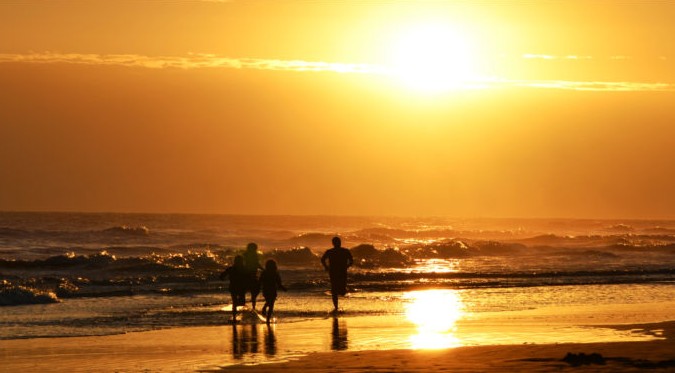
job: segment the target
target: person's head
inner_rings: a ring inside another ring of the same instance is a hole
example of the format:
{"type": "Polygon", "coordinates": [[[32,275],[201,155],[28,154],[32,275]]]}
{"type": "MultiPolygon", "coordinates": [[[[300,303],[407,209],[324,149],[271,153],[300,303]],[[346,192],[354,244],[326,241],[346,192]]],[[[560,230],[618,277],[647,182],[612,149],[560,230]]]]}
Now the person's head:
{"type": "Polygon", "coordinates": [[[244,259],[242,255],[238,255],[234,257],[234,266],[243,266],[244,264],[244,259]]]}
{"type": "Polygon", "coordinates": [[[257,244],[255,243],[249,243],[247,246],[246,251],[251,252],[256,252],[258,248],[257,244]]]}
{"type": "Polygon", "coordinates": [[[341,247],[341,240],[338,236],[334,236],[332,240],[332,243],[335,248],[341,247]]]}
{"type": "Polygon", "coordinates": [[[265,270],[268,271],[272,272],[277,271],[277,264],[275,260],[271,259],[270,259],[266,261],[265,266],[265,270]]]}

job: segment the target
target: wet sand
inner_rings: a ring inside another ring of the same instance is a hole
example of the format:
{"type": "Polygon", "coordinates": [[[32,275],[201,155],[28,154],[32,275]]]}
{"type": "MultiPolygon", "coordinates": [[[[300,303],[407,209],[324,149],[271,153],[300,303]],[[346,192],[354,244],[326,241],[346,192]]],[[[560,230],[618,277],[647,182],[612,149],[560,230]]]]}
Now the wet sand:
{"type": "Polygon", "coordinates": [[[597,372],[623,372],[652,371],[675,372],[675,346],[671,340],[667,342],[628,342],[584,344],[512,345],[464,347],[442,350],[406,350],[328,353],[316,353],[292,362],[281,364],[254,366],[234,366],[223,370],[229,372],[326,372],[475,372],[558,372],[562,371],[597,372]],[[568,353],[574,354],[570,358],[565,359],[568,353]]]}
{"type": "Polygon", "coordinates": [[[416,331],[403,326],[384,330],[369,317],[340,319],[322,319],[296,323],[280,324],[271,328],[261,325],[182,328],[99,337],[53,338],[0,341],[1,372],[191,372],[195,371],[260,372],[341,372],[415,372],[434,371],[477,372],[530,371],[534,372],[565,371],[601,372],[663,371],[675,371],[675,321],[640,325],[621,325],[596,330],[613,330],[620,336],[636,335],[635,342],[505,344],[453,347],[435,350],[411,348],[410,335],[416,331]],[[581,355],[601,354],[593,360],[581,355]],[[574,359],[562,360],[570,352],[574,359]],[[397,345],[394,338],[401,338],[397,345]]]}

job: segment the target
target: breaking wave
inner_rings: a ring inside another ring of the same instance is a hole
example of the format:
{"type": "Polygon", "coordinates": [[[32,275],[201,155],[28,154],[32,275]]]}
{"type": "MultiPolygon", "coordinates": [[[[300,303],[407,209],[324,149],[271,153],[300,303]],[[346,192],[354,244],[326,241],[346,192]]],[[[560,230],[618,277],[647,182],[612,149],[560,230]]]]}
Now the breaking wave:
{"type": "Polygon", "coordinates": [[[28,287],[15,285],[4,279],[0,284],[0,306],[8,306],[30,304],[45,304],[58,302],[57,296],[51,292],[46,292],[28,287]]]}
{"type": "MultiPolygon", "coordinates": [[[[559,246],[530,247],[521,242],[474,241],[449,239],[425,244],[378,248],[371,244],[356,245],[351,250],[355,261],[351,276],[355,288],[375,290],[391,290],[433,285],[460,288],[622,283],[667,282],[675,281],[675,268],[670,264],[675,254],[675,244],[644,246],[631,246],[624,243],[590,248],[565,249],[559,246]]],[[[202,249],[184,253],[158,252],[140,256],[118,256],[106,250],[86,255],[68,252],[43,259],[0,259],[0,277],[3,281],[1,306],[56,302],[60,298],[115,296],[155,293],[167,295],[224,292],[227,285],[219,280],[219,273],[242,251],[231,249],[210,250],[202,249]]],[[[319,291],[327,286],[327,279],[320,264],[320,254],[304,246],[290,249],[276,249],[263,252],[263,260],[276,259],[288,288],[297,291],[319,291]]],[[[547,240],[559,238],[543,237],[547,240]]]]}
{"type": "Polygon", "coordinates": [[[350,247],[355,261],[351,272],[354,288],[387,290],[432,285],[458,288],[610,283],[675,282],[672,265],[675,252],[675,221],[491,220],[320,217],[117,214],[39,213],[0,213],[0,280],[2,284],[2,305],[46,303],[68,298],[136,295],[150,293],[166,295],[226,292],[227,284],[219,280],[219,274],[249,242],[256,242],[262,250],[263,260],[274,259],[278,264],[286,285],[292,291],[324,291],[327,285],[327,278],[319,260],[337,231],[346,247],[350,247]]]}
{"type": "Polygon", "coordinates": [[[119,235],[142,236],[146,236],[150,234],[150,231],[146,226],[132,227],[124,225],[122,226],[118,226],[105,229],[100,232],[113,235],[119,235]]]}

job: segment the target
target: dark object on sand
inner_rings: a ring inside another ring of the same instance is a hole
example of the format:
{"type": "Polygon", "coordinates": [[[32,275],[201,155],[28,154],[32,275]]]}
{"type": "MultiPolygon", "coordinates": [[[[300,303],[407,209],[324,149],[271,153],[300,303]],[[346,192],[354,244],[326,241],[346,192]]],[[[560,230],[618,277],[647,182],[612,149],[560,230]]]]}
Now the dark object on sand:
{"type": "Polygon", "coordinates": [[[606,365],[606,360],[601,354],[597,353],[593,353],[589,354],[582,353],[576,354],[572,353],[568,353],[562,360],[572,366],[590,365],[594,364],[599,365],[606,365]]]}

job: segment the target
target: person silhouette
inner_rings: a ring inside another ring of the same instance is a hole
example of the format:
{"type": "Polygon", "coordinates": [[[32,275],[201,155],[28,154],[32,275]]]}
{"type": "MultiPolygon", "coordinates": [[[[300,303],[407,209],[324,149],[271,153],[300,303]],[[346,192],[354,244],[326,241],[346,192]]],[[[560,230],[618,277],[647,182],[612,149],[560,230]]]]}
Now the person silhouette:
{"type": "Polygon", "coordinates": [[[252,310],[255,311],[256,307],[256,299],[260,291],[260,286],[257,273],[258,269],[263,269],[260,263],[260,255],[258,252],[258,246],[254,243],[249,243],[243,255],[246,275],[246,291],[249,291],[251,295],[251,300],[252,310]]]}
{"type": "Polygon", "coordinates": [[[229,284],[228,289],[232,299],[232,320],[234,324],[236,320],[237,307],[245,304],[245,298],[247,275],[244,266],[244,257],[238,254],[234,259],[232,266],[226,268],[220,275],[220,279],[224,281],[227,278],[229,278],[229,284]]]}
{"type": "Polygon", "coordinates": [[[262,309],[262,313],[266,318],[266,323],[269,324],[274,310],[274,306],[277,295],[277,289],[287,290],[282,284],[280,276],[278,272],[277,264],[274,260],[270,259],[265,262],[265,268],[261,274],[259,282],[260,282],[265,303],[262,309]]]}
{"type": "Polygon", "coordinates": [[[349,249],[341,247],[341,239],[337,236],[332,239],[333,247],[325,252],[321,258],[321,262],[327,272],[328,270],[331,286],[331,292],[334,308],[334,312],[338,312],[338,296],[340,295],[344,296],[347,292],[346,286],[347,284],[347,270],[353,263],[353,258],[349,249]]]}

